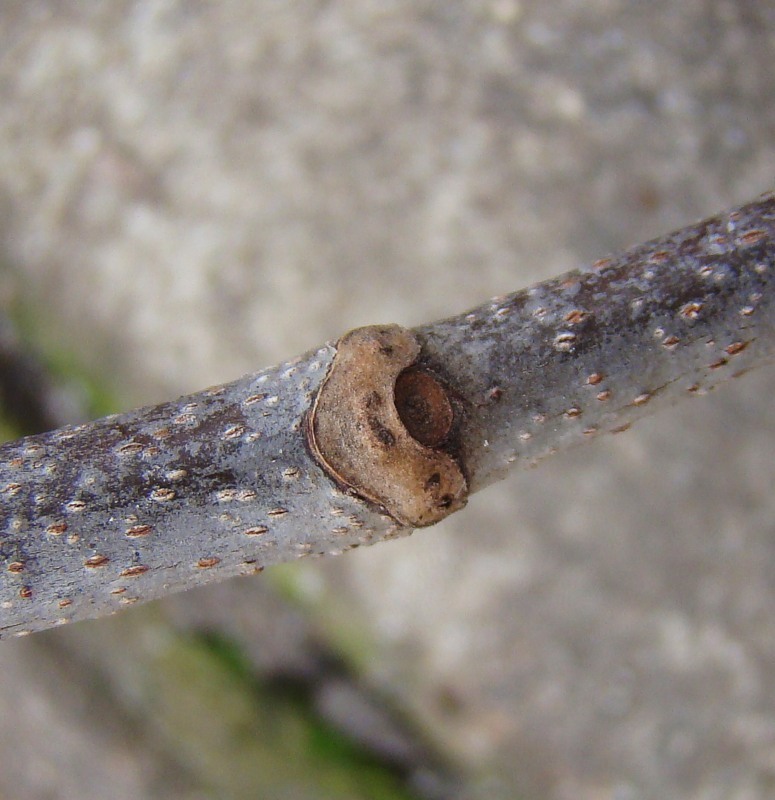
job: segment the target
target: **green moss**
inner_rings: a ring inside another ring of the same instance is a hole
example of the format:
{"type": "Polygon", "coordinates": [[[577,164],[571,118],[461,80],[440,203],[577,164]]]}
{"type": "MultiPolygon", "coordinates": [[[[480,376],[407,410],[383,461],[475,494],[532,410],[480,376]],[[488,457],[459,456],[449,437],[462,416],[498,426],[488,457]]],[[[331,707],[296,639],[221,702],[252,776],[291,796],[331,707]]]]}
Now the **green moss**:
{"type": "Polygon", "coordinates": [[[109,389],[106,381],[98,376],[73,349],[63,346],[57,340],[54,333],[45,329],[31,305],[17,299],[9,310],[9,315],[16,327],[22,339],[31,349],[55,381],[75,389],[81,397],[84,413],[90,418],[95,419],[119,411],[122,407],[119,401],[109,389]]]}
{"type": "Polygon", "coordinates": [[[356,674],[364,674],[377,656],[378,649],[372,634],[365,623],[361,624],[350,608],[345,608],[343,599],[335,593],[328,590],[325,584],[318,576],[314,566],[297,562],[275,565],[263,574],[281,596],[307,614],[319,628],[321,636],[332,650],[343,659],[356,674]]]}
{"type": "Polygon", "coordinates": [[[411,800],[399,777],[317,715],[310,701],[297,687],[257,680],[237,645],[219,636],[186,638],[173,635],[158,652],[151,671],[152,703],[155,717],[178,754],[217,797],[283,798],[329,800],[411,800]]]}
{"type": "Polygon", "coordinates": [[[266,571],[262,577],[270,583],[277,593],[294,606],[305,609],[314,601],[310,591],[304,584],[303,565],[296,563],[285,563],[273,565],[270,570],[266,571]]]}
{"type": "Polygon", "coordinates": [[[90,418],[94,419],[112,414],[122,410],[122,405],[101,380],[95,376],[89,368],[80,361],[76,354],[69,350],[50,345],[40,355],[45,366],[53,377],[57,381],[77,388],[82,401],[85,414],[90,418]]]}
{"type": "Polygon", "coordinates": [[[14,440],[23,435],[11,420],[7,419],[0,407],[0,443],[14,440]]]}

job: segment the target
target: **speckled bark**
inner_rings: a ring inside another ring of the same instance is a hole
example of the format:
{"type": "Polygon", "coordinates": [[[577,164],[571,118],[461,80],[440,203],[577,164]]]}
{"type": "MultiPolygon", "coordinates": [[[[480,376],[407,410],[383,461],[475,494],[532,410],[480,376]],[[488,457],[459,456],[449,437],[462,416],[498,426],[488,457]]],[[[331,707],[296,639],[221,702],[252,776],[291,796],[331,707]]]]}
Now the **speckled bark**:
{"type": "MultiPolygon", "coordinates": [[[[344,490],[311,455],[305,433],[306,416],[335,356],[335,347],[328,346],[281,366],[174,402],[22,440],[0,448],[0,635],[21,634],[68,621],[103,615],[126,605],[309,554],[328,553],[410,532],[373,502],[344,490]]],[[[422,349],[415,366],[446,388],[454,415],[444,439],[433,444],[460,464],[473,491],[495,480],[512,465],[531,464],[550,453],[603,432],[621,430],[663,402],[702,393],[768,359],[775,348],[775,196],[770,196],[556,279],[496,300],[467,314],[414,330],[422,349]]]]}
{"type": "Polygon", "coordinates": [[[127,605],[230,576],[258,571],[266,565],[308,555],[332,553],[409,531],[373,506],[340,490],[308,454],[302,420],[333,358],[335,348],[328,346],[303,357],[230,384],[139,411],[20,440],[0,448],[0,495],[3,504],[0,543],[0,637],[37,630],[68,621],[104,615],[127,605]]]}
{"type": "Polygon", "coordinates": [[[462,457],[473,492],[496,480],[514,464],[532,465],[548,455],[603,432],[619,432],[667,401],[702,394],[772,357],[775,343],[775,195],[770,193],[751,203],[559,277],[482,305],[471,312],[416,329],[424,345],[423,360],[441,373],[464,399],[468,417],[463,428],[462,457]]]}

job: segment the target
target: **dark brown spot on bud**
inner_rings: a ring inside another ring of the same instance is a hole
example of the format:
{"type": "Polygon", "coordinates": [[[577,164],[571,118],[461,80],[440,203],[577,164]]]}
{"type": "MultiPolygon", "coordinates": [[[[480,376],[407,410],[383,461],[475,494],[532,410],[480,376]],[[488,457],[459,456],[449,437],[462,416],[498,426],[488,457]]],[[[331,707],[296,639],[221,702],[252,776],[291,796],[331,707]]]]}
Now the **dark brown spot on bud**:
{"type": "MultiPolygon", "coordinates": [[[[412,369],[408,369],[399,374],[395,386],[394,399],[396,410],[401,421],[411,436],[423,445],[430,447],[438,447],[449,434],[453,421],[453,410],[446,392],[438,380],[425,371],[412,369]]],[[[493,400],[498,400],[503,391],[496,388],[489,393],[493,400]]]]}
{"type": "Polygon", "coordinates": [[[426,482],[425,486],[428,489],[436,487],[440,484],[441,478],[440,474],[437,472],[431,475],[426,482]]]}
{"type": "Polygon", "coordinates": [[[396,439],[393,433],[375,417],[367,417],[367,421],[370,428],[379,442],[386,448],[390,448],[395,445],[396,439]]]}

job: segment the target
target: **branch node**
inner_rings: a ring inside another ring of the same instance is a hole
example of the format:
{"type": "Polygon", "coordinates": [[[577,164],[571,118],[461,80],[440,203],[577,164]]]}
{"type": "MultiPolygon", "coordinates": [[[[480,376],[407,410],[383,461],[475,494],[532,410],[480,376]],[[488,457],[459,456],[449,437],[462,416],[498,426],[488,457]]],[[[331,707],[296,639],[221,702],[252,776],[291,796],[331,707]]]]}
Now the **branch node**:
{"type": "Polygon", "coordinates": [[[309,413],[306,428],[311,451],[323,468],[341,484],[361,496],[382,506],[400,523],[413,527],[432,525],[465,505],[468,492],[466,479],[456,460],[443,448],[453,426],[454,411],[445,388],[437,378],[424,370],[413,366],[422,348],[413,332],[396,325],[382,325],[355,329],[340,339],[332,365],[309,413]]]}

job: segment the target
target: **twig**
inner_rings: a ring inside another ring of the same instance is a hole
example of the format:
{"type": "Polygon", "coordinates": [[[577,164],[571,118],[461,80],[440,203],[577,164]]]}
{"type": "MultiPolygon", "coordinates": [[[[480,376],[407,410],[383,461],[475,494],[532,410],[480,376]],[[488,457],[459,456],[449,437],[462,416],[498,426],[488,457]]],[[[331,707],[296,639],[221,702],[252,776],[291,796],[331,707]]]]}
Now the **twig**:
{"type": "Polygon", "coordinates": [[[544,456],[604,432],[619,432],[664,402],[703,393],[765,361],[775,352],[775,195],[769,194],[747,205],[561,277],[495,300],[466,314],[409,331],[395,326],[377,326],[352,332],[338,342],[256,375],[169,403],[20,440],[0,447],[0,636],[20,635],[70,621],[104,615],[127,605],[303,556],[328,554],[410,533],[413,527],[430,524],[463,506],[468,495],[499,478],[513,465],[531,465],[544,456]]]}

